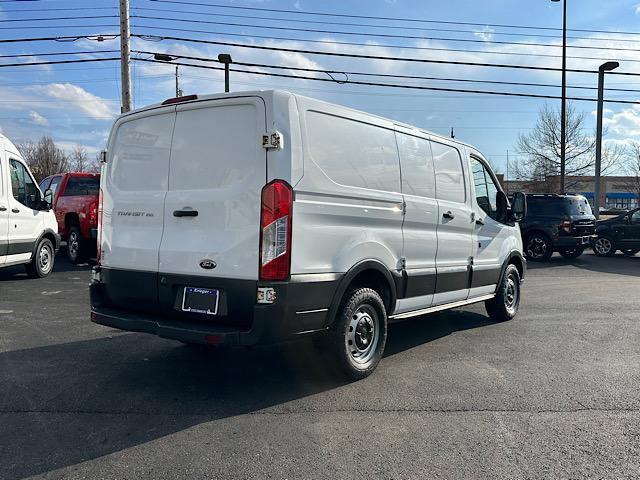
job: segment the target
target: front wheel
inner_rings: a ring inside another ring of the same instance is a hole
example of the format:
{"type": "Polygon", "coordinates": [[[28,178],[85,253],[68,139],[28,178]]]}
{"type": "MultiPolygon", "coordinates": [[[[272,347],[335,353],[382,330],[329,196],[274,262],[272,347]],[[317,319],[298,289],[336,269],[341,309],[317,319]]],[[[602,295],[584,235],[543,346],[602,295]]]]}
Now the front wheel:
{"type": "Polygon", "coordinates": [[[573,259],[580,257],[583,253],[585,248],[581,247],[575,247],[573,248],[563,248],[559,250],[560,256],[561,254],[564,258],[573,259]]]}
{"type": "Polygon", "coordinates": [[[615,245],[613,241],[610,237],[604,236],[600,236],[594,241],[593,247],[594,253],[598,256],[609,257],[614,255],[616,251],[615,245]]]}
{"type": "Polygon", "coordinates": [[[520,302],[520,285],[521,281],[519,271],[515,265],[509,264],[504,274],[502,282],[498,289],[494,298],[485,302],[485,307],[488,314],[493,320],[500,322],[510,320],[515,316],[518,310],[520,302]]]}
{"type": "Polygon", "coordinates": [[[346,375],[353,380],[363,379],[373,372],[382,358],[387,336],[387,318],[385,306],[379,294],[371,288],[357,288],[352,290],[345,296],[330,332],[330,347],[335,358],[346,375]]]}
{"type": "Polygon", "coordinates": [[[527,236],[525,248],[525,256],[532,261],[545,261],[550,259],[553,253],[553,246],[550,238],[545,234],[535,232],[527,236]]]}
{"type": "Polygon", "coordinates": [[[53,269],[55,252],[52,242],[46,238],[42,238],[38,244],[32,259],[30,263],[26,265],[27,272],[30,276],[38,278],[43,278],[49,275],[53,269]]]}

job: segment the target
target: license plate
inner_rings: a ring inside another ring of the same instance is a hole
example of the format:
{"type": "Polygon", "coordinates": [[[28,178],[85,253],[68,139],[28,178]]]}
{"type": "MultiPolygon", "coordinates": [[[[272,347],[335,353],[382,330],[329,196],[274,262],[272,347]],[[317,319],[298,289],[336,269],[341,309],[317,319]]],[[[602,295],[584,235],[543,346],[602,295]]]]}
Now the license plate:
{"type": "Polygon", "coordinates": [[[212,315],[216,315],[218,310],[219,291],[215,289],[211,289],[195,287],[184,287],[182,306],[182,311],[205,314],[212,315]]]}

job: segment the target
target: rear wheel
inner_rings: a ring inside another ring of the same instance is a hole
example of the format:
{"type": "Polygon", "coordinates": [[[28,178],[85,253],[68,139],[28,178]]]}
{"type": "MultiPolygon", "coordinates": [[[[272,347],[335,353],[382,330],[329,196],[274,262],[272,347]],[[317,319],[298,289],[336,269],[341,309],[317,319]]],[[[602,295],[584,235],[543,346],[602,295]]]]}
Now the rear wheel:
{"type": "Polygon", "coordinates": [[[615,255],[616,249],[613,239],[607,236],[600,236],[594,241],[593,247],[594,253],[598,256],[605,256],[609,257],[615,255]]]}
{"type": "Polygon", "coordinates": [[[77,226],[73,226],[69,229],[69,233],[67,239],[67,255],[69,259],[73,264],[77,264],[82,260],[84,253],[84,240],[81,235],[79,228],[77,226]]]}
{"type": "Polygon", "coordinates": [[[382,357],[387,337],[387,319],[385,307],[379,294],[371,288],[356,288],[347,293],[338,312],[334,323],[330,331],[330,348],[335,358],[345,373],[350,379],[357,380],[367,377],[376,368],[382,357]]]}
{"type": "Polygon", "coordinates": [[[551,239],[546,234],[535,232],[527,236],[525,251],[526,258],[532,261],[546,261],[553,255],[553,247],[551,239]]]}
{"type": "Polygon", "coordinates": [[[566,258],[571,259],[577,258],[581,256],[584,252],[584,248],[582,247],[576,247],[572,248],[563,248],[559,250],[560,255],[561,255],[566,258]]]}
{"type": "Polygon", "coordinates": [[[55,252],[53,244],[48,238],[42,238],[38,244],[32,259],[30,263],[26,265],[26,271],[31,277],[43,278],[49,275],[53,269],[55,252]]]}
{"type": "Polygon", "coordinates": [[[627,256],[635,256],[640,250],[638,249],[625,249],[627,250],[623,250],[624,255],[627,256]]]}
{"type": "Polygon", "coordinates": [[[510,320],[515,316],[518,310],[520,302],[520,275],[516,266],[510,263],[505,271],[502,283],[499,287],[494,298],[485,302],[485,307],[488,314],[493,320],[500,322],[510,320]]]}

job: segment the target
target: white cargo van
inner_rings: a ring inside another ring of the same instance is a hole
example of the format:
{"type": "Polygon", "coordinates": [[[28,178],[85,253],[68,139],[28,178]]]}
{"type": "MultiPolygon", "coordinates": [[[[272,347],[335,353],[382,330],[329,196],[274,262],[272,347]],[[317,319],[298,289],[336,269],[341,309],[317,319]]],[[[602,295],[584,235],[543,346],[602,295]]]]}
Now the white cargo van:
{"type": "Polygon", "coordinates": [[[60,238],[57,232],[57,222],[51,207],[51,194],[43,195],[18,150],[9,139],[0,134],[0,267],[24,264],[29,274],[36,277],[45,277],[52,271],[55,255],[60,243],[60,238]]]}
{"type": "Polygon", "coordinates": [[[279,91],[260,91],[217,95],[181,97],[123,115],[115,122],[108,143],[101,182],[100,260],[91,285],[92,321],[125,330],[147,332],[189,343],[247,345],[285,340],[307,335],[320,335],[350,377],[358,379],[368,375],[378,364],[386,342],[387,322],[483,301],[491,318],[507,321],[517,313],[525,268],[518,222],[527,207],[523,195],[516,194],[512,208],[484,157],[474,148],[412,127],[354,110],[279,91]]]}

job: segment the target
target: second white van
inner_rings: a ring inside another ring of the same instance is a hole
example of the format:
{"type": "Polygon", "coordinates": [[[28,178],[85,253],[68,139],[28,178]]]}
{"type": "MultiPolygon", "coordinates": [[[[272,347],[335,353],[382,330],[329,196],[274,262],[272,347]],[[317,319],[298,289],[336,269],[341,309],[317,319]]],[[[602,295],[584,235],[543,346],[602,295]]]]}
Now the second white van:
{"type": "Polygon", "coordinates": [[[518,222],[526,212],[526,199],[517,193],[511,206],[482,153],[470,146],[409,126],[351,109],[280,91],[260,91],[205,96],[180,97],[123,115],[114,123],[104,158],[99,216],[99,265],[94,269],[91,290],[91,317],[94,322],[125,330],[146,332],[188,343],[220,345],[254,345],[316,335],[352,379],[363,378],[373,371],[383,355],[389,322],[484,301],[489,316],[501,322],[516,315],[526,268],[518,222]]]}

